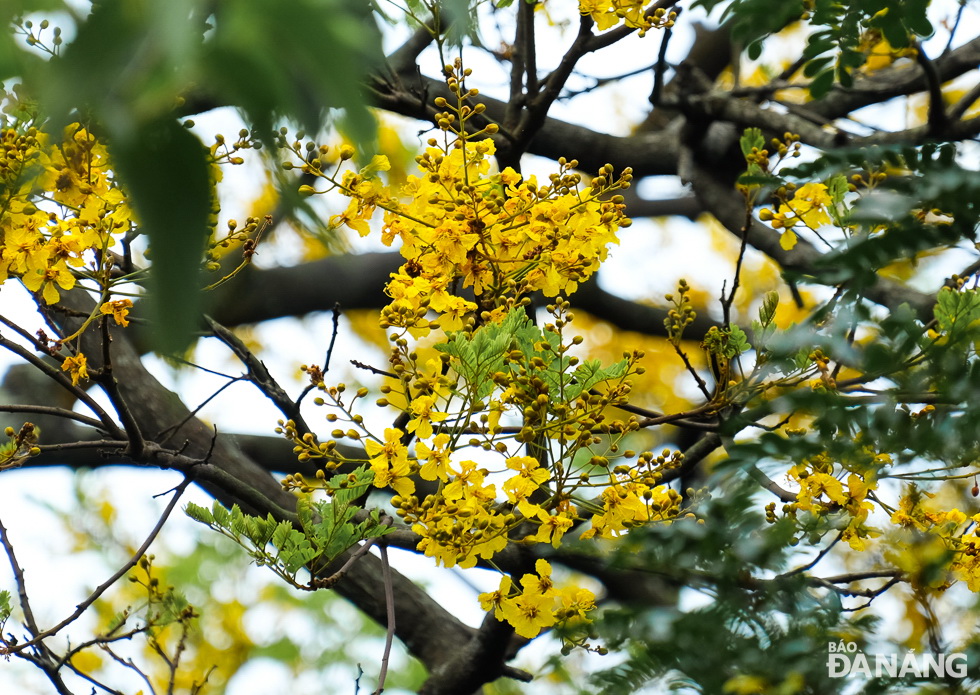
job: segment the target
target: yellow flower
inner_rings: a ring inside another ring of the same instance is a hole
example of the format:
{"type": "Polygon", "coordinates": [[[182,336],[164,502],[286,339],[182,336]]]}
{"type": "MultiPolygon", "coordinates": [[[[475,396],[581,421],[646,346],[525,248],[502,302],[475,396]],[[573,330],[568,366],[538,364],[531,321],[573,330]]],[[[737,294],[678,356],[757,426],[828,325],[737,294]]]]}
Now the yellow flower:
{"type": "Polygon", "coordinates": [[[647,520],[648,515],[646,506],[641,498],[635,493],[620,485],[616,484],[605,488],[602,493],[603,505],[602,513],[594,515],[592,519],[592,527],[584,532],[580,538],[587,539],[597,535],[602,538],[611,538],[624,534],[628,527],[647,520]]]}
{"type": "Polygon", "coordinates": [[[60,298],[60,294],[55,286],[56,284],[65,290],[71,289],[75,284],[76,280],[64,262],[60,261],[44,269],[39,269],[25,273],[22,279],[24,286],[32,292],[40,291],[44,300],[48,304],[56,304],[60,298]]]}
{"type": "Polygon", "coordinates": [[[771,686],[767,680],[758,676],[743,674],[739,674],[726,681],[723,687],[723,693],[732,693],[735,695],[761,695],[762,693],[771,692],[771,686]]]}
{"type": "Polygon", "coordinates": [[[782,249],[789,251],[794,248],[798,239],[797,234],[788,227],[780,236],[779,242],[782,249]]]}
{"type": "Polygon", "coordinates": [[[540,523],[538,532],[532,536],[528,536],[526,540],[542,543],[551,543],[556,549],[560,546],[562,537],[572,526],[574,522],[573,518],[566,513],[560,512],[554,515],[551,515],[543,509],[539,509],[535,518],[540,523]]]}
{"type": "Polygon", "coordinates": [[[460,462],[461,472],[454,477],[454,480],[447,485],[443,492],[446,499],[451,501],[466,497],[471,496],[474,490],[481,488],[487,472],[486,469],[477,469],[475,461],[468,460],[460,462]]]}
{"type": "Polygon", "coordinates": [[[957,553],[951,566],[953,572],[957,579],[966,582],[969,589],[974,592],[980,592],[980,553],[980,539],[975,535],[965,535],[960,539],[961,547],[957,553]]]}
{"type": "Polygon", "coordinates": [[[819,183],[807,183],[796,190],[790,207],[794,213],[807,227],[814,229],[830,223],[830,218],[826,211],[826,207],[832,204],[826,185],[819,183]]]}
{"type": "Polygon", "coordinates": [[[550,478],[550,473],[547,468],[542,468],[535,457],[525,456],[507,458],[506,467],[519,473],[514,476],[503,483],[503,489],[510,502],[518,504],[521,513],[530,518],[535,516],[540,508],[527,502],[529,496],[544,482],[550,478]]]}
{"type": "Polygon", "coordinates": [[[577,587],[566,587],[561,590],[559,595],[562,605],[563,620],[571,619],[589,621],[586,615],[589,612],[595,610],[595,595],[590,591],[586,589],[577,587]]]}
{"type": "Polygon", "coordinates": [[[478,597],[483,610],[488,612],[492,609],[497,620],[503,620],[503,604],[508,599],[512,586],[512,581],[510,575],[502,575],[498,590],[491,592],[481,593],[478,597]]]}
{"type": "Polygon", "coordinates": [[[411,471],[407,448],[401,441],[403,433],[399,428],[386,428],[385,433],[385,439],[383,443],[373,440],[365,441],[365,449],[370,459],[370,465],[375,474],[374,486],[379,488],[390,487],[403,497],[411,495],[415,490],[415,485],[409,476],[411,471]]]}
{"type": "Polygon", "coordinates": [[[459,501],[449,502],[443,497],[428,498],[434,501],[411,528],[423,538],[416,548],[450,569],[458,564],[462,568],[474,567],[479,558],[490,559],[507,545],[507,518],[488,509],[496,501],[492,494],[485,499],[480,499],[475,495],[459,501]]]}
{"type": "Polygon", "coordinates": [[[434,448],[430,448],[421,441],[416,446],[416,453],[420,461],[424,459],[425,463],[420,468],[419,474],[423,479],[431,481],[440,480],[446,483],[451,472],[449,465],[450,450],[445,449],[450,440],[450,436],[444,433],[436,436],[433,442],[434,448]]]}
{"type": "Polygon", "coordinates": [[[433,310],[440,313],[439,322],[441,328],[446,332],[462,330],[463,325],[463,318],[468,314],[477,310],[477,305],[460,297],[453,295],[441,290],[432,294],[430,306],[433,310]]]}
{"type": "Polygon", "coordinates": [[[528,639],[536,637],[542,629],[550,627],[556,622],[553,610],[554,601],[551,597],[540,594],[529,594],[523,593],[515,598],[503,602],[501,609],[504,618],[514,629],[517,634],[528,639]]]}
{"type": "Polygon", "coordinates": [[[409,422],[406,428],[408,432],[414,432],[419,439],[429,439],[433,433],[432,422],[442,422],[448,417],[448,413],[435,411],[435,397],[422,395],[413,399],[409,409],[413,417],[409,422]]]}
{"type": "Polygon", "coordinates": [[[832,502],[841,505],[847,504],[847,500],[842,483],[830,474],[814,472],[801,481],[801,489],[798,494],[798,500],[803,504],[811,504],[824,495],[832,502]]]}
{"type": "Polygon", "coordinates": [[[117,324],[123,326],[128,326],[129,324],[127,317],[129,310],[133,305],[132,301],[128,299],[122,299],[103,303],[100,308],[100,312],[105,315],[112,315],[117,324]]]}
{"type": "Polygon", "coordinates": [[[19,273],[26,273],[32,270],[44,267],[47,263],[48,254],[44,244],[44,238],[37,228],[38,224],[38,216],[22,217],[18,225],[4,231],[3,238],[4,243],[2,249],[3,257],[7,262],[11,271],[19,273]]]}
{"type": "Polygon", "coordinates": [[[72,384],[77,386],[80,380],[89,378],[89,374],[87,368],[87,359],[84,354],[78,352],[78,355],[66,357],[63,361],[61,367],[62,371],[69,372],[72,380],[72,384]]]}
{"type": "Polygon", "coordinates": [[[521,579],[521,583],[524,593],[539,594],[545,596],[552,597],[556,595],[556,591],[551,577],[552,569],[550,563],[543,559],[538,559],[535,564],[535,571],[538,575],[532,574],[525,574],[521,579]]]}

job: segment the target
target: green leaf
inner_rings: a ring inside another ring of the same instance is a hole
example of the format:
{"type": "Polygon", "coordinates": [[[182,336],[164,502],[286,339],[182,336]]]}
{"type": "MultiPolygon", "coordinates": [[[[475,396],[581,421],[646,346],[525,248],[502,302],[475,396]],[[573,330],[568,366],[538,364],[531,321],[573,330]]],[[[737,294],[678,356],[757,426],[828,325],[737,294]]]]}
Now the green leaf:
{"type": "Polygon", "coordinates": [[[879,20],[876,24],[881,30],[884,36],[893,47],[898,48],[904,47],[909,45],[909,34],[908,29],[903,21],[902,13],[895,11],[890,11],[885,14],[879,16],[879,20]]]}
{"type": "Polygon", "coordinates": [[[742,153],[747,156],[751,154],[754,149],[760,150],[765,148],[765,139],[760,128],[746,128],[739,142],[742,153]]]}
{"type": "Polygon", "coordinates": [[[269,132],[275,120],[284,116],[296,120],[309,132],[316,132],[322,126],[327,106],[346,110],[341,126],[363,149],[374,134],[375,122],[361,88],[363,75],[382,60],[381,38],[368,3],[353,3],[342,0],[291,0],[287,3],[270,3],[265,0],[235,0],[214,5],[214,30],[205,47],[201,66],[204,82],[221,95],[224,102],[242,106],[251,121],[263,132],[269,132]],[[301,27],[303,38],[296,33],[301,27]]]}
{"type": "Polygon", "coordinates": [[[728,349],[726,352],[726,357],[733,358],[750,350],[751,346],[744,331],[738,326],[734,324],[729,324],[729,338],[728,349]]]}
{"type": "Polygon", "coordinates": [[[801,370],[807,368],[811,363],[810,355],[812,351],[810,348],[802,347],[793,355],[793,362],[796,369],[801,370]]]}
{"type": "Polygon", "coordinates": [[[749,168],[749,172],[739,176],[738,181],[739,185],[748,186],[754,185],[759,186],[777,186],[783,182],[779,177],[768,174],[756,174],[753,170],[762,172],[756,164],[751,164],[749,168]]]}
{"type": "Polygon", "coordinates": [[[589,360],[579,365],[573,373],[574,381],[566,387],[564,396],[566,401],[572,401],[582,394],[587,392],[598,384],[608,380],[622,378],[628,370],[628,364],[625,359],[607,368],[603,368],[599,360],[589,360]]]}
{"type": "Polygon", "coordinates": [[[374,473],[368,467],[362,466],[348,474],[339,474],[332,477],[328,482],[329,489],[336,490],[333,494],[333,501],[342,505],[347,505],[362,495],[365,489],[373,483],[374,473]]]}
{"type": "Polygon", "coordinates": [[[827,183],[828,193],[833,203],[837,205],[843,202],[844,198],[849,191],[849,185],[846,177],[842,174],[837,174],[829,179],[827,183]]]}
{"type": "Polygon", "coordinates": [[[500,324],[491,323],[480,327],[469,337],[463,332],[454,333],[448,342],[435,345],[436,349],[457,358],[451,365],[466,382],[477,387],[477,398],[483,398],[490,394],[495,386],[491,376],[503,369],[505,353],[513,346],[523,350],[527,354],[535,354],[533,344],[543,339],[540,330],[531,324],[523,308],[521,307],[510,311],[500,324]]]}
{"type": "MultiPolygon", "coordinates": [[[[212,514],[216,525],[223,528],[227,528],[232,518],[232,511],[230,511],[217,501],[214,501],[212,509],[212,514]]],[[[233,505],[232,509],[239,511],[237,505],[233,505]]]]}
{"type": "Polygon", "coordinates": [[[210,525],[214,523],[214,518],[209,510],[193,503],[188,503],[184,509],[185,513],[191,518],[199,522],[210,525]]]}
{"type": "MultiPolygon", "coordinates": [[[[313,503],[310,513],[301,515],[301,519],[310,519],[310,523],[304,522],[304,531],[315,547],[318,554],[323,562],[329,563],[361,541],[383,535],[391,530],[388,526],[380,523],[380,513],[375,509],[368,519],[358,524],[351,523],[360,507],[352,503],[360,496],[361,483],[369,481],[373,473],[364,467],[354,472],[355,480],[350,487],[337,489],[331,501],[320,501],[313,503]]],[[[328,484],[335,489],[339,484],[348,480],[348,475],[337,475],[328,484]]],[[[300,506],[311,506],[308,501],[301,501],[300,506]]]]}
{"type": "Polygon", "coordinates": [[[307,539],[297,532],[293,531],[297,535],[290,538],[290,543],[283,552],[279,560],[286,572],[292,576],[318,555],[317,550],[312,547],[307,539]]]}
{"type": "Polygon", "coordinates": [[[171,115],[178,96],[195,80],[195,64],[202,46],[206,25],[202,0],[172,0],[164,3],[151,0],[127,0],[127,2],[94,2],[91,13],[78,25],[77,35],[64,49],[59,59],[47,61],[38,73],[25,76],[27,86],[42,98],[56,130],[78,117],[77,110],[93,115],[112,137],[135,137],[142,124],[152,123],[166,115],[171,115]]]}
{"type": "Polygon", "coordinates": [[[828,69],[816,76],[811,82],[809,88],[812,99],[819,99],[826,95],[833,86],[834,78],[834,70],[828,69]]]}
{"type": "Polygon", "coordinates": [[[945,286],[937,295],[937,303],[934,309],[934,314],[940,329],[944,332],[954,333],[961,336],[969,328],[973,328],[972,324],[980,319],[980,291],[974,289],[962,291],[957,291],[945,286]]]}
{"type": "Polygon", "coordinates": [[[288,547],[290,541],[294,533],[299,533],[294,530],[292,525],[284,521],[277,525],[271,537],[271,543],[276,549],[281,551],[288,547]]]}
{"type": "MultiPolygon", "coordinates": [[[[824,53],[833,49],[837,46],[837,42],[832,33],[828,31],[824,31],[815,33],[811,35],[804,50],[803,55],[808,58],[816,58],[824,53]]],[[[817,61],[811,60],[811,64],[817,61]]],[[[830,58],[825,60],[829,62],[830,58]]]]}
{"type": "Polygon", "coordinates": [[[833,60],[831,57],[823,57],[814,59],[808,62],[804,68],[804,76],[808,77],[812,77],[825,70],[832,64],[833,60]]]}
{"type": "Polygon", "coordinates": [[[10,616],[12,612],[11,599],[11,595],[9,591],[5,590],[0,590],[0,627],[4,626],[3,625],[10,616]]]}
{"type": "Polygon", "coordinates": [[[710,328],[702,342],[702,346],[711,354],[731,359],[751,349],[747,337],[742,329],[736,325],[730,324],[727,328],[720,329],[716,327],[710,328]]]}
{"type": "Polygon", "coordinates": [[[779,303],[779,293],[774,290],[767,293],[763,299],[763,303],[759,310],[759,321],[763,327],[768,327],[772,322],[775,316],[775,313],[779,303]]]}
{"type": "Polygon", "coordinates": [[[242,514],[233,514],[230,529],[236,536],[245,538],[254,541],[256,535],[254,526],[251,522],[251,519],[242,514]]]}
{"type": "Polygon", "coordinates": [[[200,262],[209,233],[213,190],[207,162],[207,151],[192,134],[172,119],[162,119],[138,129],[131,138],[114,140],[111,149],[117,169],[133,199],[134,207],[142,220],[141,229],[148,234],[152,259],[149,286],[149,301],[154,347],[164,353],[182,352],[190,342],[200,319],[200,262]]]}

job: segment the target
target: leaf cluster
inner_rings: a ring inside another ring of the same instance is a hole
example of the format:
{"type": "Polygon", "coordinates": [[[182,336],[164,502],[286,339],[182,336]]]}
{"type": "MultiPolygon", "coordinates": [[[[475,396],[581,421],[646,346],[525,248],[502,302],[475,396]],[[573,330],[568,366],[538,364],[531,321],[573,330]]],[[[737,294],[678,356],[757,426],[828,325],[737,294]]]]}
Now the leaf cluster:
{"type": "MultiPolygon", "coordinates": [[[[732,19],[734,36],[745,42],[747,55],[754,60],[760,57],[765,39],[797,21],[806,20],[815,30],[809,36],[802,56],[805,61],[803,75],[811,78],[810,91],[812,97],[819,100],[837,83],[846,88],[853,86],[853,71],[868,59],[862,43],[867,31],[879,32],[893,48],[900,49],[912,46],[918,37],[930,37],[934,30],[927,16],[929,0],[815,0],[772,3],[767,0],[734,0],[724,10],[721,20],[732,19]]],[[[698,0],[693,4],[710,10],[721,4],[723,0],[698,0]]]]}
{"type": "Polygon", "coordinates": [[[293,586],[304,588],[295,577],[305,566],[313,572],[326,567],[358,543],[383,536],[391,530],[381,519],[379,510],[372,510],[361,522],[354,522],[360,507],[355,503],[373,478],[372,472],[362,468],[350,474],[340,474],[330,479],[328,488],[333,493],[330,501],[314,501],[303,497],[297,503],[298,528],[288,520],[278,521],[269,513],[265,518],[246,514],[235,504],[229,510],[215,500],[211,510],[192,503],[184,507],[187,515],[236,542],[246,550],[256,565],[268,567],[293,586]]]}
{"type": "Polygon", "coordinates": [[[628,372],[628,363],[625,359],[605,368],[598,359],[580,362],[560,349],[562,339],[557,330],[544,330],[532,323],[523,307],[511,309],[500,323],[489,323],[472,332],[461,331],[451,334],[448,341],[434,347],[453,358],[452,366],[467,383],[477,386],[477,398],[485,398],[495,389],[493,376],[506,368],[516,377],[522,366],[536,365],[535,373],[546,385],[549,394],[556,398],[572,401],[602,382],[622,378],[628,372]],[[517,350],[522,356],[517,360],[507,360],[507,355],[517,350]]]}
{"type": "Polygon", "coordinates": [[[0,629],[1,631],[5,623],[9,618],[12,612],[12,607],[10,602],[11,596],[10,592],[6,590],[0,590],[0,629]]]}

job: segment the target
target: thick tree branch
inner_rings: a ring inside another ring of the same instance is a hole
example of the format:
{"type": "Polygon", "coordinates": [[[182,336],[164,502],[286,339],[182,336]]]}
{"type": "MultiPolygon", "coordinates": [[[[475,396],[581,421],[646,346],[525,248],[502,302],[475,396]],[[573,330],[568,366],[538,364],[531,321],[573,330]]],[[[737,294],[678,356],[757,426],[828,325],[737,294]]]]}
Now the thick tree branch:
{"type": "MultiPolygon", "coordinates": [[[[910,69],[906,66],[896,65],[856,79],[853,86],[847,89],[837,86],[826,96],[819,100],[807,104],[807,109],[828,119],[836,119],[869,105],[886,101],[896,97],[928,90],[928,81],[922,68],[910,69]]],[[[980,36],[932,61],[936,71],[936,76],[941,84],[977,68],[980,63],[980,36]]]]}
{"type": "MultiPolygon", "coordinates": [[[[118,385],[117,397],[124,398],[147,438],[143,463],[160,467],[175,468],[191,476],[225,505],[238,504],[246,511],[264,516],[268,513],[279,519],[292,519],[296,499],[284,490],[269,474],[243,454],[230,438],[216,435],[210,427],[192,417],[176,395],[165,389],[144,369],[137,352],[129,343],[123,331],[115,331],[113,335],[112,362],[118,385]],[[158,442],[154,441],[155,433],[172,431],[158,442]]],[[[471,638],[473,632],[404,576],[393,572],[399,639],[434,672],[453,650],[471,638]]],[[[380,624],[384,624],[386,612],[379,560],[368,554],[351,567],[348,576],[334,588],[380,624]]],[[[76,311],[64,311],[58,306],[49,308],[51,319],[69,328],[77,321],[75,314],[87,315],[93,302],[78,290],[62,296],[76,311]]],[[[82,335],[82,351],[90,355],[90,368],[101,369],[100,338],[89,331],[82,335]]]]}

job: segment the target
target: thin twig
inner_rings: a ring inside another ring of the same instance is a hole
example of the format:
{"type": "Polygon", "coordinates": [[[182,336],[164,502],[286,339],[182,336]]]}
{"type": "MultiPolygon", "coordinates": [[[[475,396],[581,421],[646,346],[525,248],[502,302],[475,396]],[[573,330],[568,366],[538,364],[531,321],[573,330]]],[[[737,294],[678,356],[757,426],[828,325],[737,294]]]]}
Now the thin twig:
{"type": "Polygon", "coordinates": [[[267,396],[286,418],[293,421],[299,434],[303,435],[312,432],[302,415],[298,402],[294,402],[285,391],[279,385],[263,362],[250,351],[244,343],[227,328],[206,315],[205,320],[208,324],[213,334],[222,342],[241,360],[248,370],[249,379],[267,396]]]}
{"type": "Polygon", "coordinates": [[[897,584],[901,581],[901,577],[894,577],[884,584],[871,595],[866,602],[857,606],[850,608],[844,608],[843,612],[855,612],[863,610],[869,607],[877,596],[885,593],[893,586],[897,584]]]}
{"type": "Polygon", "coordinates": [[[126,438],[126,432],[116,424],[95,400],[80,387],[73,385],[69,377],[23,347],[5,338],[0,335],[0,346],[6,349],[20,357],[67,390],[78,400],[85,404],[99,419],[102,424],[100,428],[120,439],[126,438]]]}
{"type": "Polygon", "coordinates": [[[679,345],[673,344],[676,353],[680,356],[688,371],[694,377],[699,389],[705,397],[709,401],[713,398],[713,394],[708,390],[706,382],[701,377],[694,368],[685,352],[681,349],[679,345]]]}
{"type": "Polygon", "coordinates": [[[944,56],[952,50],[952,45],[954,41],[955,35],[959,27],[961,19],[965,9],[966,4],[966,0],[960,0],[958,10],[945,47],[940,56],[944,56]]]}
{"type": "Polygon", "coordinates": [[[128,440],[94,440],[92,441],[80,441],[49,444],[40,443],[36,446],[43,452],[65,451],[70,450],[95,448],[108,450],[117,449],[121,455],[128,445],[128,440]]]}
{"type": "Polygon", "coordinates": [[[247,381],[249,378],[243,375],[230,378],[230,380],[224,384],[187,414],[183,419],[160,432],[157,438],[165,441],[169,434],[179,430],[190,421],[210,402],[223,392],[227,388],[233,384],[240,381],[247,381]]]}
{"type": "Polygon", "coordinates": [[[394,378],[398,378],[396,374],[383,370],[374,367],[363,363],[357,360],[350,360],[350,364],[360,369],[368,370],[374,374],[394,378]]]}
{"type": "Polygon", "coordinates": [[[133,459],[138,460],[142,457],[145,446],[145,442],[139,422],[130,409],[126,398],[122,396],[117,382],[114,376],[110,350],[111,338],[108,323],[108,317],[103,317],[101,322],[102,354],[102,372],[96,379],[113,404],[127,436],[128,442],[128,453],[133,459]]]}
{"type": "Polygon", "coordinates": [[[157,692],[149,676],[136,666],[132,659],[124,659],[110,649],[106,648],[104,651],[110,655],[110,657],[118,663],[136,672],[146,684],[151,694],[156,695],[157,692]]]}
{"type": "Polygon", "coordinates": [[[916,52],[916,60],[922,69],[926,79],[929,97],[929,105],[927,119],[928,131],[929,135],[934,137],[939,136],[944,132],[947,122],[940,78],[935,65],[925,53],[920,42],[915,46],[916,52]]]}
{"type": "Polygon", "coordinates": [[[377,690],[374,695],[379,695],[383,692],[389,664],[389,659],[395,631],[395,617],[393,588],[390,565],[388,560],[387,545],[383,542],[378,544],[380,553],[385,594],[387,621],[386,641],[382,658],[377,690]]]}
{"type": "Polygon", "coordinates": [[[811,569],[822,560],[841,539],[844,535],[841,531],[833,541],[820,551],[812,561],[806,564],[789,571],[779,576],[779,578],[787,578],[807,571],[811,569]]]}
{"type": "Polygon", "coordinates": [[[6,405],[0,404],[0,412],[19,413],[31,413],[74,420],[90,426],[97,429],[103,429],[105,425],[100,421],[73,411],[61,408],[50,406],[27,404],[18,404],[6,405]]]}
{"type": "MultiPolygon", "coordinates": [[[[33,640],[15,645],[0,647],[0,654],[11,654],[19,652],[30,646],[35,646],[45,639],[57,633],[76,620],[100,597],[139,562],[162,529],[185,489],[191,484],[193,478],[187,477],[179,485],[174,488],[174,496],[168,504],[159,520],[146,539],[131,558],[115,573],[107,580],[96,588],[88,597],[76,606],[76,610],[67,618],[55,626],[42,632],[36,632],[36,625],[32,628],[33,640]]],[[[0,523],[0,533],[3,537],[5,547],[7,547],[6,532],[0,523]]],[[[12,556],[12,548],[8,548],[8,556],[12,556]]]]}
{"type": "MultiPolygon", "coordinates": [[[[624,24],[612,29],[604,32],[598,35],[593,35],[587,47],[587,52],[594,52],[613,44],[627,37],[638,30],[625,24],[624,24]]],[[[647,8],[645,16],[649,18],[653,17],[657,9],[667,9],[673,7],[677,4],[678,0],[659,0],[647,8]]]]}
{"type": "MultiPolygon", "coordinates": [[[[666,54],[669,42],[672,36],[672,27],[667,27],[664,32],[658,54],[658,58],[654,72],[654,85],[649,100],[654,107],[658,106],[660,101],[664,85],[664,77],[667,65],[666,58],[666,54]]],[[[680,11],[680,7],[677,11],[679,16],[680,11]]]]}
{"type": "MultiPolygon", "coordinates": [[[[65,662],[68,668],[79,677],[87,681],[97,688],[103,691],[109,695],[126,695],[122,692],[105,684],[91,676],[69,662],[65,662]]],[[[95,692],[93,688],[93,693],[95,692]]]]}
{"type": "Polygon", "coordinates": [[[322,371],[326,374],[329,370],[332,356],[339,330],[339,321],[341,314],[341,306],[338,301],[332,308],[332,330],[331,337],[325,357],[322,371]]]}
{"type": "Polygon", "coordinates": [[[783,488],[773,481],[755,465],[747,467],[746,471],[751,478],[782,501],[786,503],[794,503],[797,499],[797,495],[783,488]]]}
{"type": "MultiPolygon", "coordinates": [[[[633,76],[644,74],[652,70],[657,67],[657,63],[652,64],[610,77],[598,78],[587,76],[577,71],[573,71],[574,76],[593,80],[593,84],[578,90],[565,90],[559,100],[566,101],[577,96],[589,93],[599,88],[633,76]]],[[[668,63],[667,67],[671,67],[668,63]]]]}
{"type": "Polygon", "coordinates": [[[723,322],[726,327],[730,325],[731,319],[730,313],[735,296],[740,284],[740,274],[747,248],[748,229],[752,223],[752,206],[748,199],[746,201],[746,219],[742,229],[740,247],[730,293],[725,297],[723,292],[721,303],[723,311],[723,322]]]}
{"type": "Polygon", "coordinates": [[[950,109],[948,115],[950,121],[957,121],[962,117],[973,103],[980,99],[980,81],[955,104],[950,109]]]}
{"type": "Polygon", "coordinates": [[[308,586],[299,588],[306,588],[311,591],[322,588],[331,588],[345,576],[350,567],[376,543],[377,538],[372,538],[365,541],[348,559],[341,568],[328,577],[322,578],[313,577],[308,586]]]}
{"type": "MultiPolygon", "coordinates": [[[[18,591],[19,600],[24,617],[26,626],[32,635],[38,635],[39,631],[32,610],[27,592],[26,583],[23,570],[18,561],[8,535],[8,531],[0,520],[0,540],[8,557],[14,576],[18,591]]],[[[0,648],[1,653],[4,648],[0,648]]]]}

